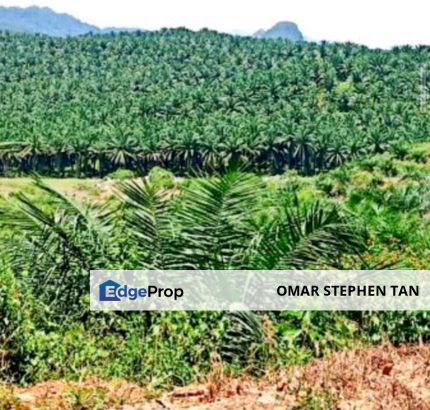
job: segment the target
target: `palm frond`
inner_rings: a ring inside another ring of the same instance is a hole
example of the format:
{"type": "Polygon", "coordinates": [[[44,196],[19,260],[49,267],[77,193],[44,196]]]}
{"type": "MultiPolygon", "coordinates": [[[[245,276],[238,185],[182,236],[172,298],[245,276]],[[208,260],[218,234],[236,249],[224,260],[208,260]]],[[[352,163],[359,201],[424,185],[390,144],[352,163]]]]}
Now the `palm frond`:
{"type": "Polygon", "coordinates": [[[175,256],[177,253],[176,232],[169,207],[170,194],[166,190],[158,188],[144,180],[141,185],[135,181],[122,183],[118,191],[122,201],[121,210],[123,213],[126,228],[130,236],[130,240],[136,245],[140,253],[141,257],[140,261],[142,268],[151,269],[171,269],[178,268],[175,256]]]}
{"type": "Polygon", "coordinates": [[[235,171],[230,171],[219,178],[199,181],[191,188],[187,189],[183,198],[183,206],[179,213],[178,221],[181,227],[181,232],[185,239],[184,253],[193,259],[194,265],[201,269],[213,269],[224,270],[233,269],[238,265],[234,262],[241,258],[241,252],[248,247],[248,241],[252,239],[250,233],[246,226],[245,221],[256,209],[258,196],[262,187],[260,180],[253,176],[235,171]]]}
{"type": "Polygon", "coordinates": [[[249,260],[254,269],[282,270],[287,269],[302,269],[316,266],[339,267],[339,256],[343,254],[356,254],[361,252],[363,248],[362,236],[352,228],[351,224],[342,216],[337,208],[332,206],[324,207],[317,201],[311,207],[302,209],[298,202],[285,209],[282,216],[264,228],[254,243],[254,247],[248,250],[255,256],[249,260]]]}

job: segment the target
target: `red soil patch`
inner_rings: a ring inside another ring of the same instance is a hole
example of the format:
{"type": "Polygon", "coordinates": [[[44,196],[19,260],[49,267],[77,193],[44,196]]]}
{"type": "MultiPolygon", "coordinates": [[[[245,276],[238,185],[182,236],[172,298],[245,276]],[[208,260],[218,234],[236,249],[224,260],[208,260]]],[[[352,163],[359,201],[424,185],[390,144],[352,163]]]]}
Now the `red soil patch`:
{"type": "Polygon", "coordinates": [[[92,388],[103,393],[104,401],[101,408],[106,409],[160,410],[165,409],[222,410],[252,410],[256,409],[275,410],[310,409],[333,410],[430,410],[430,346],[403,347],[397,348],[388,345],[375,348],[351,350],[334,354],[323,359],[315,360],[303,367],[295,367],[257,381],[249,378],[232,379],[215,370],[206,383],[175,390],[154,401],[144,401],[145,391],[130,383],[109,383],[96,380],[91,380],[81,384],[54,382],[45,383],[28,389],[18,389],[14,392],[20,397],[26,397],[30,408],[81,410],[91,409],[91,407],[71,407],[71,402],[67,400],[71,388],[92,388]]]}

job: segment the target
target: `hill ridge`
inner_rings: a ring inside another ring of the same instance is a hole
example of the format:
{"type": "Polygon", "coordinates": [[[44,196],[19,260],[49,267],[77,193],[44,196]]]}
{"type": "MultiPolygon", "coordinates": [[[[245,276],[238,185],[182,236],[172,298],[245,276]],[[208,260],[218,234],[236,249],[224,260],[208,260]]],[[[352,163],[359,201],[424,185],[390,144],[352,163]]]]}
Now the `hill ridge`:
{"type": "Polygon", "coordinates": [[[102,33],[128,31],[134,31],[138,29],[122,28],[115,28],[111,27],[103,29],[91,24],[84,22],[70,14],[57,12],[48,7],[31,6],[26,8],[18,7],[10,7],[0,6],[0,30],[6,30],[16,32],[22,32],[32,34],[43,34],[55,37],[62,37],[77,36],[91,33],[102,33]]]}

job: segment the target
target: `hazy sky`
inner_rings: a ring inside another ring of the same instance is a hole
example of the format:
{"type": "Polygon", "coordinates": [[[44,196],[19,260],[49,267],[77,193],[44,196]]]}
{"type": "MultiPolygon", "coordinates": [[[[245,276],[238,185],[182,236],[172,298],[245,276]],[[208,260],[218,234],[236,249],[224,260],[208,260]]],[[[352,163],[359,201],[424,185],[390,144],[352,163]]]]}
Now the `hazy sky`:
{"type": "Polygon", "coordinates": [[[344,41],[352,41],[372,46],[387,47],[400,44],[430,44],[430,0],[251,0],[0,0],[0,5],[25,7],[32,5],[48,6],[59,12],[67,12],[87,22],[103,27],[110,26],[155,29],[166,27],[186,26],[192,29],[199,29],[205,27],[228,32],[235,30],[254,32],[260,28],[268,28],[279,21],[288,20],[296,22],[306,37],[318,40],[322,39],[344,41]]]}

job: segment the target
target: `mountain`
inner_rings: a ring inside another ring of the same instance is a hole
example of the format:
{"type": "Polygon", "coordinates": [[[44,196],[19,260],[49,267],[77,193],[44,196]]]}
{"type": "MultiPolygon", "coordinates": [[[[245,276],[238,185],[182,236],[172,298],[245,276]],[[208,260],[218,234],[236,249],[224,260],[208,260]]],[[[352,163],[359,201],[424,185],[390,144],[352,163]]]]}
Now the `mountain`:
{"type": "Polygon", "coordinates": [[[304,39],[303,35],[296,24],[292,22],[280,22],[268,30],[260,30],[255,33],[254,37],[260,38],[275,39],[281,38],[286,39],[293,41],[303,41],[304,39]]]}
{"type": "Polygon", "coordinates": [[[82,35],[87,34],[91,32],[96,33],[101,33],[125,31],[135,31],[132,29],[111,28],[105,29],[101,29],[96,26],[85,23],[72,16],[67,14],[57,13],[51,9],[46,7],[41,8],[35,6],[27,8],[11,7],[6,7],[0,6],[0,30],[8,30],[17,32],[34,33],[39,33],[57,37],[62,37],[82,35]]]}
{"type": "MultiPolygon", "coordinates": [[[[26,8],[0,6],[0,30],[6,30],[18,32],[47,34],[51,36],[60,37],[76,36],[91,33],[110,33],[138,31],[137,29],[123,28],[114,28],[114,27],[102,29],[94,25],[85,23],[74,17],[68,14],[58,13],[47,7],[40,7],[34,6],[26,8]]],[[[279,38],[288,39],[294,41],[303,41],[304,38],[297,25],[292,22],[280,22],[268,30],[260,30],[253,35],[255,37],[273,39],[279,38]]],[[[253,36],[242,30],[236,30],[232,34],[238,36],[253,36]]]]}

